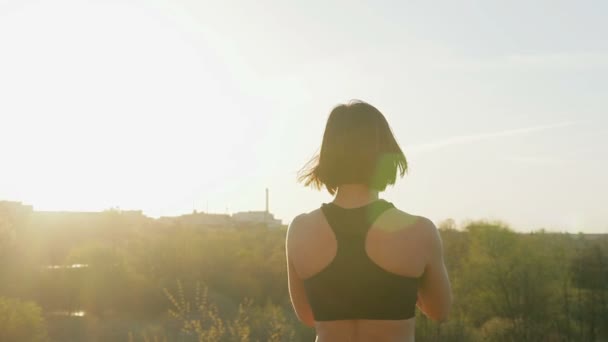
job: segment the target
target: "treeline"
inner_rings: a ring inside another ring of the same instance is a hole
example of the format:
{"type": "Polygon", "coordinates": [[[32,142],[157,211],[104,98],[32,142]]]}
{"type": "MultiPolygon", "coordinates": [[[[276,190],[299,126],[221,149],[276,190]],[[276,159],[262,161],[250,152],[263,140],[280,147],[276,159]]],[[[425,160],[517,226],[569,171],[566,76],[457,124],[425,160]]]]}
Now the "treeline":
{"type": "MultiPolygon", "coordinates": [[[[166,225],[150,219],[110,211],[92,220],[39,217],[35,216],[22,220],[0,220],[0,341],[314,341],[314,331],[297,322],[290,305],[286,283],[284,252],[285,229],[269,230],[263,227],[247,226],[219,229],[174,224],[166,225]],[[48,269],[49,265],[77,266],[48,269]]],[[[541,231],[528,234],[516,233],[502,223],[474,222],[458,229],[447,221],[440,226],[447,264],[454,290],[454,310],[446,323],[437,324],[419,316],[417,322],[417,341],[608,341],[608,238],[600,236],[592,239],[585,235],[555,234],[541,231]]]]}
{"type": "Polygon", "coordinates": [[[608,341],[608,241],[605,236],[594,239],[584,235],[554,234],[541,231],[525,234],[517,234],[501,223],[475,222],[467,225],[462,231],[443,226],[441,230],[446,256],[447,265],[454,290],[454,301],[453,312],[448,322],[440,325],[430,324],[423,318],[418,323],[418,330],[422,340],[443,341],[608,341]]]}

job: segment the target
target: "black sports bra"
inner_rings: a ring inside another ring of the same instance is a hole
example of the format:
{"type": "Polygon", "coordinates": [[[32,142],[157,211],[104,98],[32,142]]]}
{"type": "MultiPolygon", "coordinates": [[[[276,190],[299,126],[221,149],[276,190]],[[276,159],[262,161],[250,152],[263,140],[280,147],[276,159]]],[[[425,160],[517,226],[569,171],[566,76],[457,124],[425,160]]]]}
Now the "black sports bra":
{"type": "Polygon", "coordinates": [[[350,320],[354,319],[393,320],[409,319],[415,316],[415,307],[417,299],[418,278],[405,277],[384,270],[369,258],[365,250],[365,240],[372,223],[385,211],[394,207],[392,203],[382,200],[377,200],[365,206],[349,209],[326,203],[322,205],[321,209],[335,235],[337,243],[336,256],[328,266],[313,276],[304,280],[304,287],[316,321],[350,320]]]}

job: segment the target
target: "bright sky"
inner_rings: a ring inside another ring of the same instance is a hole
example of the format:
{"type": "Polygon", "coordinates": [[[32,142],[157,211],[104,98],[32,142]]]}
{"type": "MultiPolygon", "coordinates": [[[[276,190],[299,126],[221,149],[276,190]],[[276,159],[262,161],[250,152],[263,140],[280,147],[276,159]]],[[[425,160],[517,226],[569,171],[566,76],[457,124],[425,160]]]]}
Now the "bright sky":
{"type": "Polygon", "coordinates": [[[442,2],[366,1],[268,1],[132,0],[50,1],[0,0],[0,199],[23,201],[41,210],[66,210],[141,209],[150,216],[183,214],[192,211],[230,212],[264,209],[264,187],[270,187],[272,213],[287,222],[300,212],[312,210],[331,197],[326,193],[306,189],[295,182],[296,172],[318,149],[328,113],[334,105],[355,98],[370,102],[384,112],[409,159],[411,174],[384,195],[403,210],[428,217],[437,222],[450,217],[458,221],[483,218],[504,220],[521,231],[544,227],[553,230],[608,232],[608,40],[608,1],[446,1],[442,2]]]}

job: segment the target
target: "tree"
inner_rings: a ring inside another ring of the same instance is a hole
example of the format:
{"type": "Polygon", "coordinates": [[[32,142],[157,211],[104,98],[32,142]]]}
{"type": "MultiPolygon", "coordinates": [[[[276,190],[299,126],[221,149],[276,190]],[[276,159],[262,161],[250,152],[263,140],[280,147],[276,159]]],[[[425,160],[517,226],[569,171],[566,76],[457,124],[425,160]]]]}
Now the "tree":
{"type": "Polygon", "coordinates": [[[464,309],[473,319],[473,324],[494,334],[500,332],[500,339],[528,341],[541,339],[549,331],[551,322],[546,317],[550,307],[552,293],[550,287],[555,276],[552,272],[556,269],[551,262],[552,258],[547,256],[542,244],[548,237],[544,236],[539,237],[515,233],[502,223],[477,222],[469,225],[466,229],[469,233],[470,245],[469,252],[462,271],[460,285],[467,287],[459,289],[464,297],[462,303],[468,306],[464,309]]]}
{"type": "Polygon", "coordinates": [[[0,297],[0,341],[7,342],[39,342],[48,340],[47,335],[46,324],[42,316],[40,307],[32,302],[25,302],[15,299],[0,297]]]}
{"type": "Polygon", "coordinates": [[[8,249],[14,242],[16,238],[16,234],[14,225],[9,221],[6,217],[0,216],[0,256],[1,258],[8,249]]]}

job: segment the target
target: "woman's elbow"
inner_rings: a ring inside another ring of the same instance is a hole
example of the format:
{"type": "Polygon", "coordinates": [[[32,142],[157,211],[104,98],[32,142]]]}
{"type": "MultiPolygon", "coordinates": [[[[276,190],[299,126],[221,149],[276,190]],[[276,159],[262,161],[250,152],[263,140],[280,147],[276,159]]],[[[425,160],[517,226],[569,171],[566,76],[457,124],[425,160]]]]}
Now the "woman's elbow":
{"type": "Polygon", "coordinates": [[[439,322],[445,321],[448,317],[451,309],[452,301],[451,295],[444,297],[439,297],[429,298],[425,299],[421,297],[418,298],[418,304],[419,308],[425,316],[432,320],[439,322]]]}
{"type": "Polygon", "coordinates": [[[449,310],[442,310],[440,311],[427,313],[427,316],[434,321],[439,322],[443,322],[447,320],[449,315],[449,310]]]}
{"type": "Polygon", "coordinates": [[[426,315],[433,320],[439,322],[443,322],[447,320],[451,309],[452,301],[450,297],[449,299],[432,309],[427,312],[426,311],[426,315]]]}

